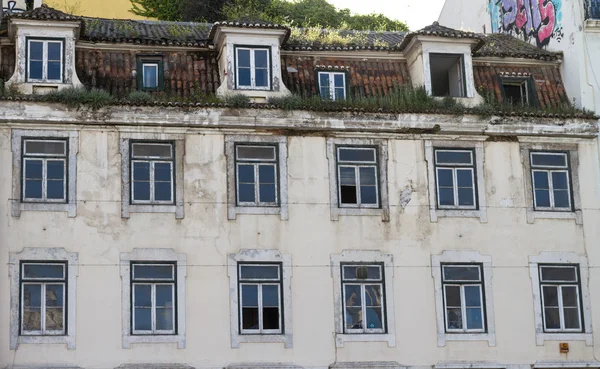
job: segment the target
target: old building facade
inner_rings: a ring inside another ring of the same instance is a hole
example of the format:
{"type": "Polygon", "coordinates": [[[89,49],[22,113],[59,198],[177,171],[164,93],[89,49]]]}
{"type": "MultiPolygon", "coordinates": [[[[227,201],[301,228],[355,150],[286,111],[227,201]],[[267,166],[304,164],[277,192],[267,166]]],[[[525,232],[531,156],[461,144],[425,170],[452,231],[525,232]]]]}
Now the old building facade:
{"type": "Polygon", "coordinates": [[[0,368],[426,368],[539,369],[599,367],[595,330],[600,310],[597,239],[600,203],[597,185],[600,181],[596,117],[580,113],[552,113],[568,100],[560,71],[563,56],[503,35],[482,36],[434,25],[413,33],[341,32],[328,36],[266,23],[198,24],[77,18],[44,6],[6,18],[0,43],[0,71],[7,90],[0,105],[0,192],[3,220],[0,224],[0,331],[0,368]],[[460,111],[412,105],[403,110],[386,108],[383,103],[407,85],[423,86],[428,96],[449,96],[465,105],[460,111]],[[72,87],[105,89],[118,99],[100,109],[49,102],[39,96],[72,87]],[[191,98],[235,95],[251,97],[253,104],[241,106],[191,98]],[[490,99],[515,108],[487,114],[476,108],[490,99]],[[306,107],[286,109],[284,97],[301,94],[306,107]],[[383,102],[371,110],[341,103],[362,99],[383,102]],[[145,91],[156,100],[135,103],[129,97],[135,91],[145,91]],[[180,100],[160,100],[167,94],[180,100]]]}

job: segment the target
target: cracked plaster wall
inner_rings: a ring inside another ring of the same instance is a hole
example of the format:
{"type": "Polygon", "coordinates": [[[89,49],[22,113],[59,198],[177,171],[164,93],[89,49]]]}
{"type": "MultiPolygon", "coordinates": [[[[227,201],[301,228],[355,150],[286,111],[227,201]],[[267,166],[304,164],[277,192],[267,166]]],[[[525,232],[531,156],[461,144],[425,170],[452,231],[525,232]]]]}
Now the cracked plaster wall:
{"type": "MultiPolygon", "coordinates": [[[[173,214],[132,213],[130,219],[121,218],[119,133],[115,127],[81,128],[77,180],[78,215],[71,219],[64,213],[24,211],[20,218],[13,218],[7,205],[11,194],[11,171],[0,171],[0,263],[5,275],[9,252],[19,252],[25,247],[62,247],[79,255],[80,267],[77,283],[77,349],[68,351],[66,345],[20,345],[18,352],[8,350],[8,334],[0,334],[0,368],[8,365],[39,366],[40,362],[87,368],[113,368],[123,363],[183,362],[197,368],[224,367],[233,362],[278,362],[325,368],[335,361],[344,362],[364,361],[366,355],[375,355],[383,361],[401,360],[403,364],[431,366],[442,360],[503,360],[513,363],[534,363],[537,359],[561,360],[555,341],[536,347],[532,289],[527,266],[528,257],[544,251],[570,251],[584,255],[588,247],[590,264],[599,253],[591,248],[599,238],[597,210],[583,210],[584,225],[577,225],[574,220],[540,219],[533,224],[526,223],[523,176],[518,142],[486,142],[484,146],[488,223],[480,223],[478,219],[444,218],[434,224],[429,221],[429,206],[423,138],[417,135],[375,136],[384,139],[392,137],[388,143],[388,179],[390,222],[382,222],[381,216],[340,216],[338,221],[330,221],[329,194],[329,173],[324,136],[288,137],[289,221],[281,221],[279,215],[238,215],[236,220],[227,220],[227,182],[223,132],[198,128],[189,130],[185,138],[184,188],[185,218],[176,220],[173,214]],[[119,271],[119,254],[136,248],[170,248],[187,256],[187,349],[178,349],[176,344],[133,344],[130,350],[121,349],[121,281],[119,271]],[[292,256],[294,267],[292,278],[294,346],[286,349],[282,343],[240,344],[240,349],[231,348],[227,254],[250,249],[276,249],[292,256]],[[385,342],[351,342],[335,350],[333,282],[329,265],[331,254],[364,249],[393,255],[395,263],[393,295],[397,345],[391,349],[385,342]],[[493,282],[498,345],[491,349],[486,342],[452,342],[443,348],[437,348],[433,278],[429,267],[431,256],[447,250],[475,250],[492,257],[493,265],[516,267],[495,269],[493,282]]],[[[599,168],[595,140],[575,139],[580,147],[581,199],[588,209],[599,209],[595,185],[599,168]]],[[[9,169],[12,164],[9,128],[0,128],[0,167],[9,169]]],[[[594,350],[583,342],[572,342],[569,360],[593,360],[594,350]]],[[[0,327],[9,326],[9,305],[0,303],[0,327]]],[[[9,285],[6,278],[0,278],[0,301],[9,300],[9,285]]],[[[600,322],[598,297],[591,295],[592,319],[600,322]]],[[[184,134],[183,128],[145,128],[159,133],[184,134]]],[[[589,290],[598,290],[600,283],[592,273],[589,290]]],[[[40,129],[40,125],[21,125],[19,129],[40,129]]],[[[238,130],[235,134],[251,134],[252,130],[238,130]]]]}

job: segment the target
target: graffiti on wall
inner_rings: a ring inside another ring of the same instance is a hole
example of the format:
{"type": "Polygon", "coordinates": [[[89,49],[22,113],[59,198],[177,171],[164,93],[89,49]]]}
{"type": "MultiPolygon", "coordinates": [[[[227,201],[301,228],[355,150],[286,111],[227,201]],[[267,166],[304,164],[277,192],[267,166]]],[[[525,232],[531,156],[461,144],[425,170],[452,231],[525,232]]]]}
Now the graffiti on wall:
{"type": "Polygon", "coordinates": [[[5,14],[9,15],[10,14],[16,13],[20,13],[25,11],[25,9],[18,7],[16,1],[10,0],[9,2],[8,0],[7,6],[3,6],[2,9],[4,13],[5,14]]]}
{"type": "Polygon", "coordinates": [[[552,39],[558,42],[563,38],[562,26],[562,0],[489,0],[489,9],[491,17],[492,31],[509,33],[523,38],[525,41],[536,42],[537,46],[542,47],[547,46],[552,39]]]}

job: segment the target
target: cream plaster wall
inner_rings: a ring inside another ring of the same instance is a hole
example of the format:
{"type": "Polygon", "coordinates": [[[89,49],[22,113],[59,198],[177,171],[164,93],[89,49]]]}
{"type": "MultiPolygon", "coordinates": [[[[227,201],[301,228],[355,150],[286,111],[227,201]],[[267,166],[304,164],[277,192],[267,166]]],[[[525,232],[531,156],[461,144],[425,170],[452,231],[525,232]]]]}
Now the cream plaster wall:
{"type": "MultiPolygon", "coordinates": [[[[184,188],[185,218],[177,221],[173,214],[132,213],[129,219],[121,219],[119,134],[114,126],[79,126],[77,217],[69,219],[65,213],[23,211],[19,219],[10,216],[11,170],[0,170],[0,264],[6,277],[9,252],[19,252],[25,247],[64,247],[68,252],[79,252],[76,350],[67,350],[66,345],[20,345],[16,351],[9,350],[9,279],[0,277],[0,366],[76,365],[87,368],[112,368],[124,363],[185,363],[198,368],[216,368],[239,362],[285,362],[313,368],[324,368],[336,361],[397,361],[410,366],[430,366],[442,361],[484,361],[508,364],[530,364],[542,360],[594,361],[600,351],[581,342],[570,342],[570,354],[559,354],[557,341],[536,346],[531,285],[527,258],[543,251],[572,251],[598,261],[599,220],[597,140],[571,138],[568,142],[579,142],[584,226],[576,225],[574,220],[537,219],[533,225],[526,222],[523,174],[518,142],[488,142],[484,143],[486,187],[489,223],[481,223],[478,219],[440,218],[437,223],[430,223],[424,141],[420,135],[371,135],[375,138],[390,138],[388,167],[390,222],[382,222],[381,216],[340,216],[339,221],[330,221],[329,178],[325,136],[288,137],[289,220],[283,222],[278,215],[238,215],[236,220],[227,221],[227,185],[224,134],[220,129],[188,128],[185,138],[184,188]],[[171,248],[187,255],[187,348],[178,350],[177,344],[132,344],[131,350],[121,348],[121,279],[119,273],[119,254],[138,248],[171,248]],[[294,346],[286,349],[282,343],[242,343],[238,349],[230,348],[229,283],[227,275],[227,254],[253,248],[278,250],[291,256],[294,267],[292,276],[294,346]],[[384,342],[346,342],[343,348],[335,348],[333,281],[330,268],[330,256],[346,250],[371,249],[394,255],[394,294],[396,346],[391,348],[384,342]],[[445,347],[437,347],[434,284],[430,268],[431,256],[447,250],[476,250],[492,257],[494,305],[497,345],[489,348],[487,342],[447,342],[445,347]],[[411,200],[403,207],[407,192],[411,200]]],[[[589,275],[594,327],[600,330],[600,275],[594,268],[589,275]]],[[[11,167],[10,130],[5,124],[0,129],[0,168],[11,167]]],[[[139,128],[129,129],[181,133],[181,128],[139,128]]],[[[47,124],[18,124],[21,129],[56,128],[47,124]]],[[[254,129],[238,129],[238,134],[254,134],[254,129]]],[[[329,135],[344,137],[341,129],[329,135]]]]}

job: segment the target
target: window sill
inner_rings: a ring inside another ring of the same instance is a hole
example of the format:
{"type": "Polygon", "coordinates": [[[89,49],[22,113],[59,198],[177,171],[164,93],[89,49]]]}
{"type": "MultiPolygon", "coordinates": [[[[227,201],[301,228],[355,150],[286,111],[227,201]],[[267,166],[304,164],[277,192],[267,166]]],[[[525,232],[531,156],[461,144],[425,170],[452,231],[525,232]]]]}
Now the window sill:
{"type": "Polygon", "coordinates": [[[336,343],[336,347],[344,347],[345,342],[387,342],[388,347],[396,347],[396,337],[394,333],[380,334],[347,334],[337,333],[335,339],[336,343]]]}
{"type": "Polygon", "coordinates": [[[260,335],[238,334],[233,334],[231,340],[232,348],[239,348],[240,343],[284,343],[284,348],[293,348],[293,340],[291,334],[272,335],[260,335]]]}
{"type": "Polygon", "coordinates": [[[442,341],[438,339],[438,346],[443,347],[446,341],[488,341],[488,346],[492,347],[496,346],[496,341],[494,333],[445,333],[442,341]]]}
{"type": "Polygon", "coordinates": [[[459,209],[437,209],[433,206],[430,210],[430,216],[431,222],[437,222],[437,218],[444,217],[450,217],[475,218],[479,218],[481,223],[487,223],[487,211],[484,209],[475,210],[459,209]]]}
{"type": "Polygon", "coordinates": [[[183,204],[173,205],[168,205],[156,204],[150,205],[132,204],[128,204],[126,207],[124,204],[122,211],[122,218],[130,218],[130,213],[174,213],[176,219],[181,219],[184,217],[183,212],[183,204]]]}
{"type": "Polygon", "coordinates": [[[353,208],[345,207],[341,208],[336,205],[338,204],[332,204],[331,209],[331,220],[335,221],[339,220],[339,216],[382,216],[382,221],[386,222],[389,221],[389,211],[387,208],[385,211],[381,208],[353,208]]]}
{"type": "Polygon", "coordinates": [[[180,350],[186,348],[186,340],[184,335],[180,334],[181,335],[127,335],[123,337],[122,344],[123,348],[127,349],[131,348],[131,344],[146,343],[177,343],[180,350]]]}
{"type": "Polygon", "coordinates": [[[585,341],[587,346],[593,346],[593,336],[591,332],[587,333],[544,333],[536,332],[536,342],[537,346],[543,346],[545,341],[561,341],[565,342],[570,341],[585,341]]]}
{"type": "Polygon", "coordinates": [[[29,336],[18,336],[18,344],[67,344],[67,349],[71,350],[75,349],[75,337],[65,335],[57,336],[36,336],[33,335],[29,336]]]}
{"type": "Polygon", "coordinates": [[[577,225],[583,225],[582,214],[581,210],[576,210],[571,212],[551,211],[537,211],[532,208],[527,208],[527,223],[532,224],[534,223],[536,219],[574,219],[577,225]]]}
{"type": "Polygon", "coordinates": [[[76,217],[76,203],[43,203],[25,202],[21,202],[17,200],[13,200],[12,207],[12,217],[20,217],[21,211],[38,211],[61,212],[66,212],[69,217],[76,217]]]}
{"type": "Polygon", "coordinates": [[[238,214],[266,215],[280,215],[281,220],[289,220],[288,209],[287,204],[281,204],[281,206],[273,207],[275,206],[242,206],[228,205],[228,220],[235,220],[238,214]]]}
{"type": "Polygon", "coordinates": [[[600,32],[600,19],[587,19],[585,22],[585,30],[588,30],[594,32],[600,32]]]}

